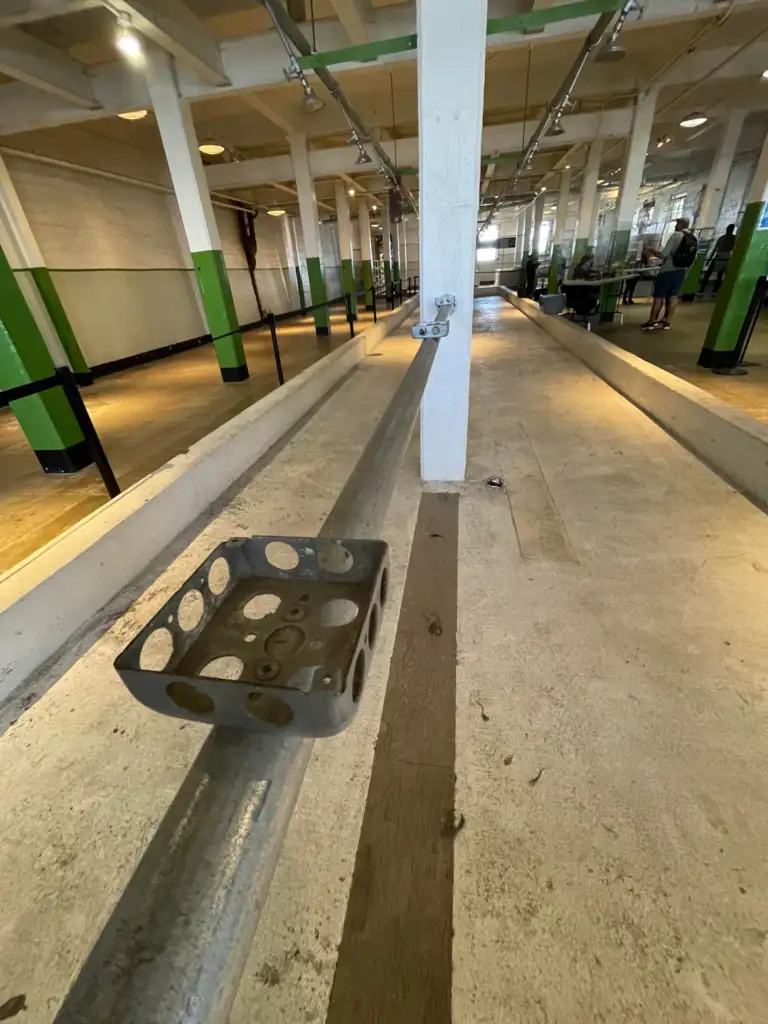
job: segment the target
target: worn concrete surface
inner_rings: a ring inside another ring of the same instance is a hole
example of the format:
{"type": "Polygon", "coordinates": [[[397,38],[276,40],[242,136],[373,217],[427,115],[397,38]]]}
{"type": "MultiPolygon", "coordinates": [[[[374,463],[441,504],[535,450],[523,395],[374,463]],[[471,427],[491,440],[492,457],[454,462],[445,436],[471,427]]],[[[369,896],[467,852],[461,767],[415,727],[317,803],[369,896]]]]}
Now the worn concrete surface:
{"type": "MultiPolygon", "coordinates": [[[[456,808],[467,820],[455,841],[453,1022],[463,1024],[765,1024],[768,1001],[768,834],[765,601],[768,596],[768,527],[765,516],[509,305],[496,298],[479,301],[473,367],[469,479],[460,489],[456,808]],[[484,484],[493,473],[508,481],[503,491],[484,484]]],[[[233,498],[127,614],[121,617],[1,740],[0,873],[0,1003],[24,991],[29,1005],[24,1024],[47,1023],[200,744],[203,730],[153,716],[128,698],[109,666],[125,639],[218,539],[243,531],[315,531],[413,351],[409,340],[388,340],[263,471],[233,498]]],[[[393,548],[396,588],[360,719],[348,734],[317,745],[232,1018],[234,1024],[323,1024],[333,976],[419,493],[412,448],[384,531],[393,548]]]]}
{"type": "Polygon", "coordinates": [[[768,597],[768,523],[762,514],[512,308],[492,299],[480,301],[474,350],[469,482],[460,508],[457,807],[468,819],[456,846],[454,985],[454,1024],[763,1024],[768,1018],[768,831],[765,608],[768,597]],[[521,469],[538,482],[524,501],[513,492],[521,469]],[[511,497],[482,483],[492,473],[507,478],[511,497]],[[547,522],[537,547],[535,526],[547,522]]]}
{"type": "MultiPolygon", "coordinates": [[[[0,807],[0,906],[0,1004],[24,992],[28,1005],[23,1024],[48,1024],[202,742],[206,729],[152,714],[132,699],[111,668],[113,659],[128,639],[218,542],[232,535],[255,533],[312,534],[318,530],[415,350],[406,330],[388,339],[341,387],[287,446],[217,513],[126,614],[117,606],[105,618],[109,628],[68,671],[32,683],[29,700],[53,681],[53,686],[0,740],[0,768],[4,781],[0,807]]],[[[340,936],[351,871],[420,490],[413,454],[403,470],[383,533],[392,548],[390,611],[382,625],[363,706],[354,728],[337,739],[317,743],[244,985],[235,1021],[321,1021],[333,976],[333,950],[340,936]]]]}
{"type": "MultiPolygon", "coordinates": [[[[243,334],[250,375],[247,381],[235,384],[223,384],[211,345],[181,353],[163,360],[101,378],[81,392],[120,485],[124,489],[151,472],[278,386],[269,331],[264,328],[243,334]]],[[[96,469],[91,467],[74,476],[58,477],[43,474],[12,412],[0,408],[0,574],[109,500],[96,469]]],[[[332,314],[332,335],[318,340],[310,317],[278,323],[278,337],[285,379],[289,380],[350,338],[343,311],[332,314]]],[[[372,323],[372,315],[361,311],[359,330],[372,323]]]]}
{"type": "Polygon", "coordinates": [[[604,325],[598,330],[602,337],[687,380],[723,401],[742,409],[758,419],[768,422],[768,310],[764,309],[756,326],[749,346],[747,358],[763,364],[750,368],[747,376],[731,377],[717,375],[697,364],[714,305],[712,301],[701,301],[694,303],[680,303],[675,313],[670,330],[665,332],[642,332],[639,325],[647,321],[650,309],[650,300],[636,300],[635,306],[623,307],[625,323],[604,325]]]}

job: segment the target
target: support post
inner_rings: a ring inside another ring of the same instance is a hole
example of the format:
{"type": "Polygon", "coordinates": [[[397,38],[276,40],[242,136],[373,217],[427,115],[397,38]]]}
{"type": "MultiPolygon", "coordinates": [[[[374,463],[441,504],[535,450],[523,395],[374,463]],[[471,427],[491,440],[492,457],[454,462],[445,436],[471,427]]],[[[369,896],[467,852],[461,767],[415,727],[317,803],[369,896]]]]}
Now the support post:
{"type": "Polygon", "coordinates": [[[570,193],[571,169],[565,169],[561,171],[560,182],[560,190],[556,215],[552,249],[548,280],[548,292],[553,294],[557,292],[559,288],[560,272],[562,256],[562,246],[568,212],[570,193]]]}
{"type": "Polygon", "coordinates": [[[521,264],[523,268],[531,252],[531,241],[533,213],[533,203],[529,203],[525,208],[523,214],[523,236],[521,254],[521,264]]]}
{"type": "Polygon", "coordinates": [[[369,312],[374,309],[375,305],[373,267],[373,256],[369,207],[365,198],[361,198],[358,203],[358,218],[361,253],[361,278],[363,287],[366,293],[365,298],[366,308],[369,312]]]}
{"type": "Polygon", "coordinates": [[[209,331],[214,339],[214,346],[223,382],[230,383],[248,379],[248,368],[217,226],[189,106],[189,102],[180,98],[172,58],[163,51],[153,48],[146,56],[147,83],[184,229],[191,253],[209,331]]]}
{"type": "Polygon", "coordinates": [[[335,183],[335,196],[338,238],[341,266],[341,276],[342,292],[349,297],[347,312],[348,317],[357,318],[357,288],[354,269],[352,239],[352,230],[346,185],[344,181],[338,179],[335,183]]]}
{"type": "Polygon", "coordinates": [[[408,258],[407,235],[407,218],[403,215],[399,228],[399,243],[398,262],[401,281],[408,278],[408,258]]]}
{"type": "Polygon", "coordinates": [[[572,260],[575,263],[590,250],[594,236],[598,209],[597,194],[603,143],[601,138],[597,138],[590,145],[587,160],[583,174],[577,226],[572,260]]]}
{"type": "Polygon", "coordinates": [[[305,304],[304,300],[303,287],[293,231],[292,219],[286,215],[281,218],[282,237],[288,275],[288,281],[292,279],[296,282],[298,302],[303,310],[305,304]]]}
{"type": "Polygon", "coordinates": [[[703,347],[698,361],[701,366],[716,369],[735,365],[738,358],[738,345],[740,329],[748,312],[758,278],[765,275],[768,264],[768,136],[765,138],[747,197],[747,203],[737,232],[735,246],[727,267],[723,283],[718,293],[703,347]]]}
{"type": "MultiPolygon", "coordinates": [[[[12,401],[10,406],[45,473],[74,473],[92,463],[92,458],[86,441],[64,392],[61,387],[55,387],[42,393],[12,401]]],[[[0,249],[0,389],[5,390],[51,377],[55,374],[54,362],[4,252],[0,249]]]]}
{"type": "Polygon", "coordinates": [[[533,218],[531,244],[531,253],[540,256],[539,247],[539,242],[543,218],[544,208],[546,201],[546,192],[541,192],[537,196],[533,206],[533,218]]]}
{"type": "MultiPolygon", "coordinates": [[[[643,177],[659,88],[655,86],[637,99],[634,111],[631,137],[623,171],[616,210],[616,224],[611,255],[611,266],[617,268],[626,262],[628,253],[634,214],[643,177]]],[[[604,287],[601,302],[601,318],[611,322],[615,315],[620,288],[617,283],[604,287]]]]}
{"type": "MultiPolygon", "coordinates": [[[[309,161],[306,136],[297,134],[290,134],[289,140],[295,180],[298,193],[300,214],[311,300],[312,305],[327,302],[327,292],[321,256],[321,248],[319,222],[316,199],[309,161]]],[[[323,336],[330,334],[330,320],[327,306],[321,306],[313,311],[316,333],[323,336]]]]}
{"type": "Polygon", "coordinates": [[[456,481],[464,479],[466,464],[472,325],[486,43],[487,0],[417,0],[420,203],[420,306],[422,322],[433,320],[436,297],[450,293],[456,300],[449,343],[440,347],[424,398],[421,417],[421,453],[422,475],[425,480],[456,481]]]}
{"type": "Polygon", "coordinates": [[[402,225],[401,221],[395,221],[392,225],[392,274],[393,284],[398,284],[401,280],[400,257],[400,244],[402,225]]]}
{"type": "Polygon", "coordinates": [[[383,264],[385,287],[385,292],[387,296],[391,295],[393,278],[392,273],[392,225],[389,196],[387,196],[384,202],[382,213],[382,232],[383,264]]]}
{"type": "MultiPolygon", "coordinates": [[[[698,231],[716,228],[727,182],[742,130],[746,112],[742,110],[730,111],[719,142],[707,181],[700,209],[694,225],[698,231]]],[[[708,251],[700,251],[697,255],[687,274],[681,290],[681,298],[691,301],[698,290],[708,251]]]]}
{"type": "Polygon", "coordinates": [[[92,375],[33,233],[4,160],[0,155],[0,244],[13,270],[25,272],[18,277],[18,282],[40,331],[53,353],[59,345],[63,355],[75,374],[78,385],[92,384],[92,375]]]}

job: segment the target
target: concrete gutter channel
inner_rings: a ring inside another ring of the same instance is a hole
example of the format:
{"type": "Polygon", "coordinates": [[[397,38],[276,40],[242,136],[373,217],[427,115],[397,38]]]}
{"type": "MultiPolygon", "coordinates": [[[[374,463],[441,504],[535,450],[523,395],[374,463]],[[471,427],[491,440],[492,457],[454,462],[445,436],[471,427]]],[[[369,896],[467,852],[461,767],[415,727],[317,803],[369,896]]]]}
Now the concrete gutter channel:
{"type": "Polygon", "coordinates": [[[644,412],[762,510],[768,509],[768,424],[763,423],[711,396],[694,385],[587,331],[563,317],[543,313],[534,301],[519,298],[505,286],[477,287],[475,297],[501,296],[591,369],[598,376],[644,412]]]}
{"type": "Polygon", "coordinates": [[[417,295],[272,393],[257,402],[157,470],[90,515],[0,577],[0,703],[64,648],[133,580],[194,521],[308,413],[387,336],[398,329],[417,307],[417,295]]]}

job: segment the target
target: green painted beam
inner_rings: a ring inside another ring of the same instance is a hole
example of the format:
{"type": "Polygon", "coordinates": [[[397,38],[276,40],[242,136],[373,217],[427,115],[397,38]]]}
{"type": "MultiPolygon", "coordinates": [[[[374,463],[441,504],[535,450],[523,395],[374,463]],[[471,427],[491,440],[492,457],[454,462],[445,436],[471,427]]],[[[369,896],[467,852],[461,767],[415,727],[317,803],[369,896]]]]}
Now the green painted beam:
{"type": "MultiPolygon", "coordinates": [[[[617,11],[622,7],[622,0],[577,0],[552,7],[488,20],[486,33],[490,36],[511,32],[523,33],[544,27],[549,24],[617,11]]],[[[344,63],[373,61],[382,56],[415,50],[417,46],[417,34],[411,34],[299,57],[298,64],[304,71],[344,63]]]]}

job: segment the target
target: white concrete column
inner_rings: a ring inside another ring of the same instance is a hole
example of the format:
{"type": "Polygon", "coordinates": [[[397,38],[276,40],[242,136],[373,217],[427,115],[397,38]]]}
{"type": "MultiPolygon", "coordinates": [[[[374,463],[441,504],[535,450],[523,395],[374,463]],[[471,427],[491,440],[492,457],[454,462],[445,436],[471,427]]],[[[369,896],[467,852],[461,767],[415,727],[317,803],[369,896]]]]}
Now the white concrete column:
{"type": "Polygon", "coordinates": [[[147,84],[155,114],[187,241],[191,253],[222,250],[220,238],[188,101],[179,97],[173,60],[165,51],[152,46],[146,56],[147,84]]]}
{"type": "Polygon", "coordinates": [[[405,280],[408,278],[408,257],[407,234],[407,218],[404,216],[401,222],[399,232],[399,263],[401,278],[405,280]]]}
{"type": "Polygon", "coordinates": [[[616,210],[616,243],[614,249],[614,258],[623,260],[627,253],[634,214],[642,181],[659,89],[655,87],[638,98],[634,110],[632,131],[623,169],[616,210]]]}
{"type": "Polygon", "coordinates": [[[522,247],[520,251],[520,259],[524,263],[531,251],[532,219],[533,221],[533,203],[531,202],[525,208],[522,214],[522,247]]]}
{"type": "MultiPolygon", "coordinates": [[[[298,197],[305,256],[310,293],[311,305],[326,302],[327,294],[323,266],[319,220],[315,193],[309,160],[306,135],[291,132],[289,142],[298,197]]],[[[330,334],[330,319],[326,306],[313,311],[316,333],[322,335],[330,334]]]]}
{"type": "Polygon", "coordinates": [[[421,320],[428,321],[435,317],[435,298],[445,293],[455,295],[457,306],[451,320],[450,334],[440,345],[421,408],[421,453],[422,475],[425,480],[452,481],[464,479],[466,462],[476,238],[480,171],[482,118],[486,46],[487,0],[417,0],[420,204],[420,272],[421,320]]]}
{"type": "Polygon", "coordinates": [[[574,259],[580,257],[591,245],[594,239],[598,209],[597,192],[603,143],[601,138],[597,138],[590,145],[586,163],[582,178],[581,192],[574,250],[574,259]]]}
{"type": "Polygon", "coordinates": [[[372,262],[373,260],[370,213],[367,200],[364,198],[358,201],[358,217],[360,238],[361,256],[362,261],[372,262]]]}
{"type": "Polygon", "coordinates": [[[541,192],[537,196],[533,206],[533,219],[531,245],[531,253],[535,252],[539,256],[543,255],[539,251],[539,241],[543,219],[544,208],[546,201],[546,192],[541,192]]]}
{"type": "Polygon", "coordinates": [[[301,134],[290,134],[289,141],[295,181],[298,195],[300,219],[304,244],[305,259],[321,258],[321,246],[318,211],[313,181],[310,168],[306,136],[301,134]]]}
{"type": "Polygon", "coordinates": [[[346,183],[342,180],[337,180],[334,186],[336,209],[338,238],[341,268],[342,291],[350,296],[352,316],[357,316],[357,286],[354,269],[352,235],[352,228],[346,183]]]}
{"type": "Polygon", "coordinates": [[[742,130],[746,112],[742,110],[730,111],[721,136],[707,181],[701,206],[695,225],[700,228],[714,228],[718,219],[728,178],[742,130]]]}
{"type": "Polygon", "coordinates": [[[393,224],[391,216],[390,199],[388,193],[383,203],[382,214],[382,244],[385,282],[388,292],[392,281],[392,261],[393,257],[392,244],[393,224]]]}
{"type": "Polygon", "coordinates": [[[555,220],[553,239],[553,245],[562,245],[568,213],[570,194],[570,189],[572,173],[570,169],[565,169],[560,172],[560,186],[558,202],[555,220]]]}

